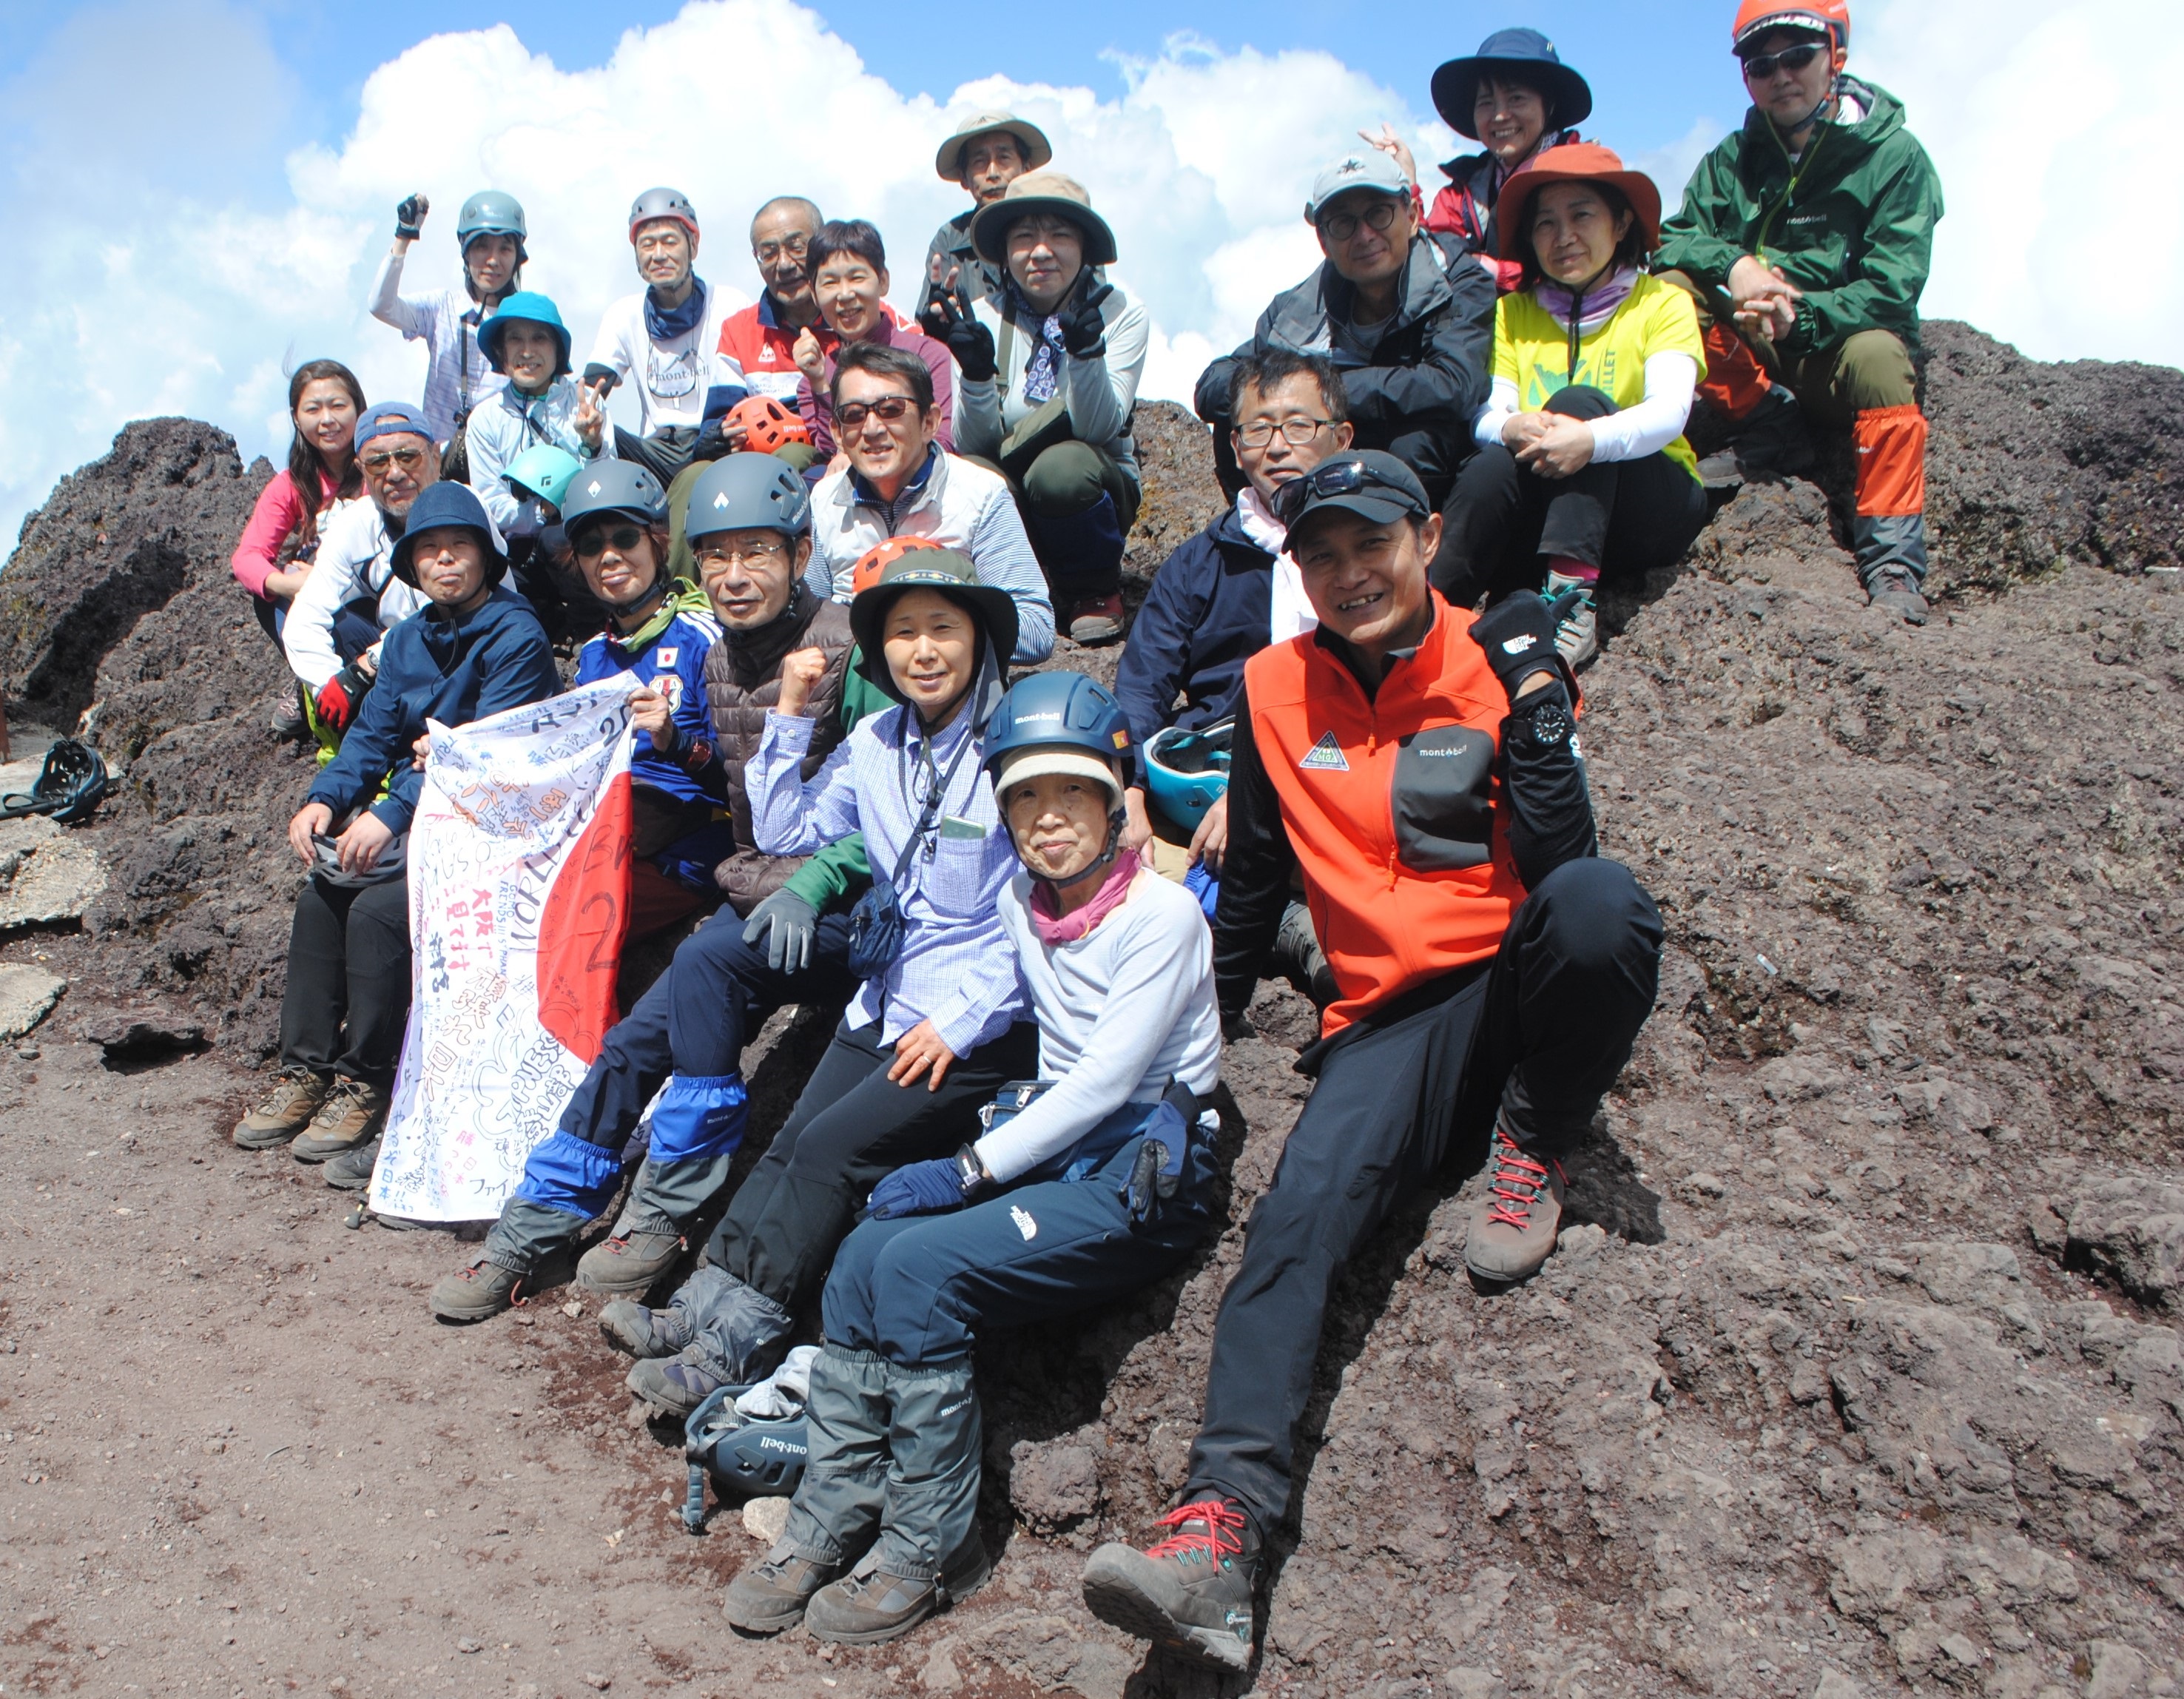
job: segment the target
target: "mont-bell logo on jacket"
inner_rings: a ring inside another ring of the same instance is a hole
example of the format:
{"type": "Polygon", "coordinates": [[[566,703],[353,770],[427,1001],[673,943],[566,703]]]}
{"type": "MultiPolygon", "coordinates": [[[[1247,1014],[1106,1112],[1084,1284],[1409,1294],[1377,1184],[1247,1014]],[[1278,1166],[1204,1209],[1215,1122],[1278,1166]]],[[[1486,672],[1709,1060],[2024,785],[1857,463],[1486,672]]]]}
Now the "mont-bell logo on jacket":
{"type": "Polygon", "coordinates": [[[1323,734],[1298,763],[1301,771],[1349,772],[1351,767],[1331,730],[1323,734]]]}

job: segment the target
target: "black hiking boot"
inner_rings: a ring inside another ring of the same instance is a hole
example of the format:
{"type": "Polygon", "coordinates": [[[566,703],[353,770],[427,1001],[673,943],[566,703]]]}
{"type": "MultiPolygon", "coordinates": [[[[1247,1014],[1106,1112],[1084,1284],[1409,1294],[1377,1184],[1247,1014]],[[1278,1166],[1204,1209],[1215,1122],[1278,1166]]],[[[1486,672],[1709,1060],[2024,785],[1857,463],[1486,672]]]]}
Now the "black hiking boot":
{"type": "Polygon", "coordinates": [[[1086,1566],[1082,1585],[1086,1606],[1099,1619],[1186,1658],[1230,1673],[1245,1670],[1252,1655],[1254,1596],[1262,1569],[1259,1537],[1242,1507],[1223,1497],[1211,1496],[1187,1503],[1161,1518],[1157,1525],[1173,1531],[1141,1551],[1116,1541],[1097,1549],[1086,1566]]]}
{"type": "Polygon", "coordinates": [[[369,1144],[329,1160],[321,1171],[326,1184],[334,1189],[355,1191],[367,1189],[371,1182],[381,1148],[381,1139],[374,1138],[369,1144]]]}

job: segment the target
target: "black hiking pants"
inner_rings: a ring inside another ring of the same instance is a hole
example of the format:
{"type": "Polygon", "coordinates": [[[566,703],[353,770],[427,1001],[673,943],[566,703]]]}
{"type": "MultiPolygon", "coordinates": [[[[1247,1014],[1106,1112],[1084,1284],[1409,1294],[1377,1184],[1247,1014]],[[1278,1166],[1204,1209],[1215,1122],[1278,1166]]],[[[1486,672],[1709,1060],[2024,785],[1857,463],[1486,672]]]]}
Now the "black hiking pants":
{"type": "Polygon", "coordinates": [[[1475,1166],[1497,1115],[1528,1155],[1558,1160],[1573,1148],[1624,1063],[1655,999],[1663,928],[1656,906],[1626,867],[1607,859],[1569,861],[1542,880],[1513,919],[1496,961],[1451,975],[1400,1000],[1412,1005],[1361,1023],[1299,1059],[1301,1070],[1317,1065],[1317,1083],[1287,1140],[1272,1184],[1252,1210],[1243,1256],[1217,1319],[1204,1419],[1192,1452],[1186,1500],[1218,1493],[1240,1502],[1263,1533],[1284,1516],[1290,1495],[1295,1428],[1309,1400],[1329,1295],[1345,1266],[1403,1198],[1413,1196],[1454,1157],[1475,1166]]]}
{"type": "Polygon", "coordinates": [[[382,1089],[392,1087],[411,1000],[411,959],[406,876],[360,887],[335,885],[315,877],[308,879],[296,902],[282,1010],[281,1051],[283,1064],[306,1067],[322,1077],[340,1074],[382,1089]]]}

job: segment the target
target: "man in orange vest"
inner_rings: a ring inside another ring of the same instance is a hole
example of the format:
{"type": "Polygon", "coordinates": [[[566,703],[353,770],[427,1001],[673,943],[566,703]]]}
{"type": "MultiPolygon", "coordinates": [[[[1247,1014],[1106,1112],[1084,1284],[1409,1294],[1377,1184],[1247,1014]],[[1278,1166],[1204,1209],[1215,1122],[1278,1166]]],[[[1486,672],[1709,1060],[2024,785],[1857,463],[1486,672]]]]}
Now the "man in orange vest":
{"type": "Polygon", "coordinates": [[[1557,610],[1529,591],[1506,599],[1474,621],[1440,599],[1426,581],[1442,525],[1414,472],[1388,453],[1340,454],[1284,487],[1277,498],[1318,628],[1251,656],[1239,696],[1229,777],[1229,842],[1214,932],[1216,983],[1225,1023],[1240,1022],[1297,870],[1340,995],[1296,1067],[1316,1082],[1249,1224],[1244,1255],[1217,1322],[1206,1403],[1182,1503],[1149,1550],[1104,1546],[1084,1572],[1086,1603],[1104,1619],[1196,1660],[1237,1671],[1248,1665],[1263,1537],[1290,1500],[1293,1429],[1309,1398],[1328,1295],[1350,1256],[1457,1154],[1474,1159],[1490,1128],[1492,1181],[1468,1222],[1466,1261],[1480,1280],[1499,1286],[1534,1273],[1554,1248],[1564,1190],[1561,1161],[1583,1134],[1653,1004],[1663,931],[1657,910],[1627,867],[1600,857],[1575,728],[1576,688],[1554,644],[1557,610]]]}

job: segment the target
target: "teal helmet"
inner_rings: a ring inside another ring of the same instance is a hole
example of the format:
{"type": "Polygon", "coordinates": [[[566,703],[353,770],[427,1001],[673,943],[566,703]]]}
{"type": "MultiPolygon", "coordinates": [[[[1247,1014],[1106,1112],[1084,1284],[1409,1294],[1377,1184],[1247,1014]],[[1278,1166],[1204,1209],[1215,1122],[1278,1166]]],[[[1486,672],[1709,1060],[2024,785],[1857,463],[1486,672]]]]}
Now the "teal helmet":
{"type": "Polygon", "coordinates": [[[541,292],[522,291],[507,295],[476,333],[479,349],[496,371],[505,371],[502,352],[502,340],[507,323],[520,320],[543,325],[554,335],[558,349],[555,377],[571,373],[572,338],[552,299],[541,292]]]}
{"type": "Polygon", "coordinates": [[[1223,720],[1195,731],[1171,727],[1152,735],[1141,751],[1146,790],[1151,804],[1177,827],[1194,833],[1212,805],[1226,793],[1234,720],[1223,720]]]}
{"type": "Polygon", "coordinates": [[[456,231],[460,251],[466,254],[470,244],[479,237],[497,234],[514,237],[518,245],[518,264],[528,259],[525,248],[527,233],[524,210],[515,197],[504,192],[489,189],[476,192],[465,202],[459,214],[456,231]]]}
{"type": "Polygon", "coordinates": [[[565,449],[550,443],[537,443],[521,452],[503,472],[503,478],[518,494],[532,494],[559,510],[569,483],[584,464],[565,449]]]}

